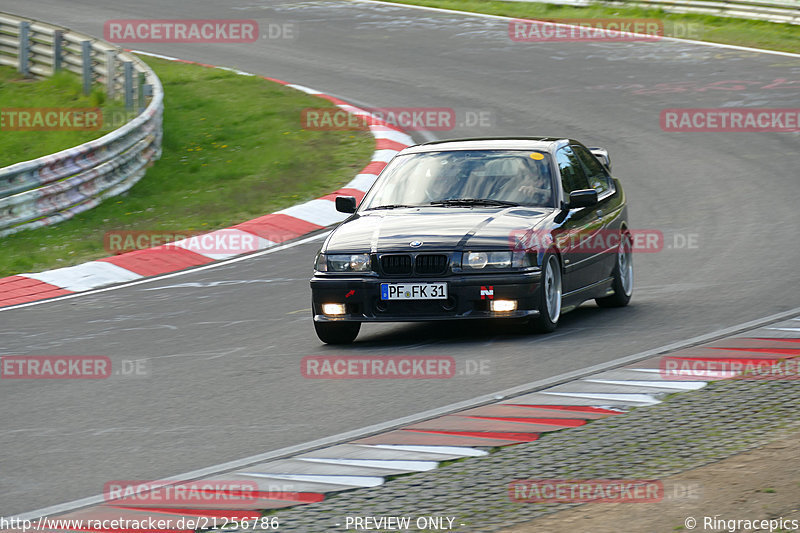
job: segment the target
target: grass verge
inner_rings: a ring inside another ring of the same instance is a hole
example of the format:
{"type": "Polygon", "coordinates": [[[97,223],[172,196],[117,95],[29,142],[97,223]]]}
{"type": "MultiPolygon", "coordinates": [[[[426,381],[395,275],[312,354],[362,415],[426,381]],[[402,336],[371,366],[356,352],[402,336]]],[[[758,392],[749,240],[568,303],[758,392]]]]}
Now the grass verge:
{"type": "Polygon", "coordinates": [[[63,109],[82,108],[99,108],[104,112],[108,110],[105,100],[105,94],[98,86],[87,96],[82,95],[82,83],[77,75],[67,72],[61,72],[50,78],[42,80],[26,78],[10,67],[0,67],[0,129],[0,167],[36,158],[72,147],[99,137],[108,132],[108,128],[88,131],[74,130],[30,131],[18,130],[18,115],[6,111],[13,109],[26,109],[59,108],[63,109]]]}
{"type": "Polygon", "coordinates": [[[684,14],[668,13],[660,9],[649,9],[634,7],[616,7],[597,5],[586,7],[577,7],[531,2],[518,2],[474,0],[386,0],[393,3],[417,5],[497,15],[518,18],[542,20],[568,18],[638,18],[657,19],[663,21],[664,36],[676,37],[749,47],[800,53],[800,26],[796,25],[696,14],[684,14]]]}
{"type": "Polygon", "coordinates": [[[254,76],[243,76],[227,71],[144,57],[161,79],[165,92],[163,156],[130,191],[68,221],[51,227],[22,232],[0,239],[0,277],[71,265],[109,255],[104,249],[103,238],[105,232],[115,230],[135,230],[183,232],[213,230],[263,215],[325,194],[349,181],[370,159],[375,142],[367,131],[310,131],[302,129],[300,117],[303,108],[330,106],[328,102],[254,76]]]}

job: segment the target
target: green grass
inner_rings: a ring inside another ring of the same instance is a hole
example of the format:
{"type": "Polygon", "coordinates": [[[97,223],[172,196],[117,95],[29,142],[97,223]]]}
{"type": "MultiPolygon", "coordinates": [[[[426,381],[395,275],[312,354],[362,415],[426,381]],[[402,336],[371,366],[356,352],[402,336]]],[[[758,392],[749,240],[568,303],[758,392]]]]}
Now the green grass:
{"type": "Polygon", "coordinates": [[[602,6],[578,7],[554,5],[535,2],[512,2],[480,0],[387,0],[392,2],[491,14],[518,18],[539,19],[574,18],[639,18],[658,19],[663,21],[664,35],[742,46],[800,53],[800,26],[794,25],[706,15],[665,13],[663,10],[632,7],[606,7],[602,6]]]}
{"type": "MultiPolygon", "coordinates": [[[[100,108],[106,110],[110,107],[105,101],[105,92],[95,87],[89,96],[82,95],[82,84],[78,76],[64,71],[46,80],[34,80],[24,77],[11,67],[0,67],[0,109],[19,108],[100,108]]],[[[92,131],[20,131],[14,129],[14,118],[5,113],[0,126],[0,167],[35,158],[75,146],[99,137],[108,132],[108,128],[92,131]]]]}
{"type": "Polygon", "coordinates": [[[128,193],[108,200],[99,206],[68,221],[51,227],[22,232],[0,239],[0,276],[66,266],[109,255],[103,248],[103,234],[111,230],[202,231],[224,227],[278,210],[325,194],[349,181],[370,159],[375,143],[368,132],[307,131],[301,128],[301,112],[304,108],[330,106],[326,101],[257,77],[240,76],[227,71],[146,58],[163,82],[165,93],[163,156],[128,193]]]}

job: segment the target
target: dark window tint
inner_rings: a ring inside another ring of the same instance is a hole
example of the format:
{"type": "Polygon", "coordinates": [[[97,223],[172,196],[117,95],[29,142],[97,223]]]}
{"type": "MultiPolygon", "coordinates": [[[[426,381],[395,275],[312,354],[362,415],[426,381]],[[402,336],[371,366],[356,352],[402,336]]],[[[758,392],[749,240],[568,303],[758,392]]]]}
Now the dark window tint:
{"type": "Polygon", "coordinates": [[[560,172],[565,198],[572,191],[590,188],[588,181],[582,167],[573,150],[569,145],[559,149],[556,153],[556,159],[560,172]]]}
{"type": "Polygon", "coordinates": [[[582,146],[576,145],[572,146],[573,151],[577,156],[582,164],[588,181],[589,187],[593,188],[598,191],[599,196],[611,189],[611,181],[609,176],[602,164],[599,161],[589,150],[582,146]]]}

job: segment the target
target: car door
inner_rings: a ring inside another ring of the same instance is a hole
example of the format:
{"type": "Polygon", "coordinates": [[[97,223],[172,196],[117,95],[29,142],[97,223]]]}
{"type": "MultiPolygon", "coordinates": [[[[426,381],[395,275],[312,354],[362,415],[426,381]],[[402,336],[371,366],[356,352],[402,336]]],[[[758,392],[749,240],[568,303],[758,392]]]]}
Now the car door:
{"type": "Polygon", "coordinates": [[[601,255],[593,263],[591,276],[597,282],[611,275],[616,259],[616,252],[619,242],[618,238],[621,228],[621,207],[619,195],[617,195],[613,181],[605,168],[595,156],[584,146],[576,143],[570,146],[581,163],[585,172],[589,186],[598,192],[598,203],[594,208],[595,213],[600,221],[600,238],[594,243],[593,250],[601,255]]]}
{"type": "MultiPolygon", "coordinates": [[[[595,274],[599,267],[596,263],[600,259],[593,253],[592,243],[602,227],[602,220],[598,219],[595,206],[582,208],[570,209],[561,223],[561,227],[554,231],[554,237],[562,253],[564,264],[563,292],[568,293],[578,290],[596,281],[595,274]]],[[[568,202],[571,191],[591,188],[583,168],[572,146],[566,145],[556,151],[556,161],[559,171],[564,203],[568,202]]]]}

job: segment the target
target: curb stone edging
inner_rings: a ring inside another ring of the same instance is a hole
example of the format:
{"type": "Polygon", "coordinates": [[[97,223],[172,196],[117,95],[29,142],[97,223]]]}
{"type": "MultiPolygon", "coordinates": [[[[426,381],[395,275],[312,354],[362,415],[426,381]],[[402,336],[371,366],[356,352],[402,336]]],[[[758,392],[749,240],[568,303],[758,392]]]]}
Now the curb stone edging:
{"type": "MultiPolygon", "coordinates": [[[[345,517],[368,516],[412,516],[447,516],[455,519],[455,526],[450,531],[461,533],[499,531],[547,514],[582,504],[570,501],[535,503],[512,497],[511,482],[527,480],[652,480],[662,484],[662,498],[657,502],[665,506],[695,505],[695,517],[703,507],[702,495],[683,499],[670,492],[668,476],[714,462],[767,443],[800,427],[797,405],[800,400],[800,389],[794,380],[720,379],[697,390],[670,397],[668,401],[642,409],[635,409],[622,416],[612,416],[563,432],[550,433],[544,440],[503,447],[490,455],[397,479],[378,487],[341,492],[323,501],[278,512],[282,531],[301,533],[344,530],[345,517]]],[[[793,318],[703,346],[681,350],[681,354],[702,358],[714,353],[721,359],[776,358],[798,358],[800,354],[800,318],[793,318]],[[791,346],[791,354],[776,346],[776,341],[791,346]]],[[[609,371],[604,374],[647,370],[652,361],[646,361],[609,371]]],[[[642,531],[631,524],[627,530],[642,531]]],[[[524,397],[542,396],[540,391],[524,397]]],[[[580,383],[569,384],[576,391],[580,383]]],[[[522,404],[522,396],[512,401],[522,404]]],[[[589,531],[576,526],[574,531],[589,531]]],[[[597,381],[595,375],[584,379],[597,381]]],[[[425,531],[411,527],[408,531],[425,531]]]]}
{"type": "MultiPolygon", "coordinates": [[[[365,119],[376,144],[370,163],[345,186],[325,196],[225,228],[202,234],[256,237],[257,248],[246,252],[217,254],[189,250],[188,239],[165,245],[133,251],[76,265],[34,273],[26,273],[0,278],[0,308],[43,300],[178,271],[263,250],[341,222],[347,215],[336,211],[334,201],[337,194],[355,196],[359,202],[382,170],[399,151],[416,143],[411,137],[400,129],[382,122],[369,113],[340,99],[308,87],[265,76],[258,76],[266,80],[277,83],[332,102],[336,107],[365,119]]],[[[132,51],[138,54],[179,62],[230,71],[243,76],[257,76],[237,69],[206,64],[148,52],[132,51]]]]}

